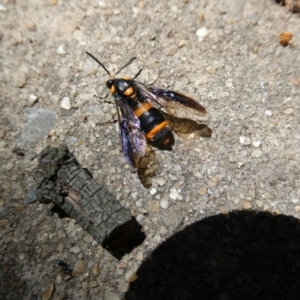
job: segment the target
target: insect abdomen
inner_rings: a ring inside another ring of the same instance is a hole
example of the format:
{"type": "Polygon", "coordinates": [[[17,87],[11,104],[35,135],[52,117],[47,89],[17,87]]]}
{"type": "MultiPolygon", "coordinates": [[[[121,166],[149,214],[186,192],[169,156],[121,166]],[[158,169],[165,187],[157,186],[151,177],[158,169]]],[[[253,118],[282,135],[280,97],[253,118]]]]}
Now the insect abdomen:
{"type": "Polygon", "coordinates": [[[168,150],[172,150],[172,146],[174,145],[175,140],[172,132],[168,124],[168,123],[158,109],[154,108],[149,102],[142,102],[144,103],[139,103],[138,107],[134,111],[135,115],[140,119],[141,128],[144,132],[147,140],[151,145],[160,149],[168,150]]]}

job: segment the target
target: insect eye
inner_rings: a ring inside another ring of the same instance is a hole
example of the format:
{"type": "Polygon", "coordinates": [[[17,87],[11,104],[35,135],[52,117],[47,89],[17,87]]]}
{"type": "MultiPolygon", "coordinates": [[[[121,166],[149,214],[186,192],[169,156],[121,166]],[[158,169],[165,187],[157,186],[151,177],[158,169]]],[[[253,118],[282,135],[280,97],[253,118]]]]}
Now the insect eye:
{"type": "Polygon", "coordinates": [[[113,81],[112,80],[108,80],[106,83],[107,88],[110,89],[111,89],[111,88],[113,85],[113,81]]]}
{"type": "Polygon", "coordinates": [[[110,91],[113,95],[115,92],[115,88],[114,81],[112,80],[108,80],[106,83],[107,88],[111,90],[110,91]]]}

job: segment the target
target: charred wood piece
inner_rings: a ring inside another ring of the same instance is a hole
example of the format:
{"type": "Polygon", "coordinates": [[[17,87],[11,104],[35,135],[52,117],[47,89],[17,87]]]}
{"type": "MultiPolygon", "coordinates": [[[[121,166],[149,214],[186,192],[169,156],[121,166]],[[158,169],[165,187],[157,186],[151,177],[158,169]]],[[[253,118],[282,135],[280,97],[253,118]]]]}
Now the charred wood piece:
{"type": "Polygon", "coordinates": [[[82,227],[87,232],[100,244],[119,260],[124,254],[129,252],[135,247],[141,244],[145,238],[145,234],[141,232],[141,227],[136,220],[127,209],[122,206],[108,190],[94,181],[91,174],[85,169],[81,167],[76,158],[69,150],[66,145],[60,145],[58,148],[47,146],[40,154],[38,166],[34,173],[34,177],[36,184],[36,198],[40,203],[49,204],[51,203],[57,206],[69,216],[77,221],[82,227]]]}

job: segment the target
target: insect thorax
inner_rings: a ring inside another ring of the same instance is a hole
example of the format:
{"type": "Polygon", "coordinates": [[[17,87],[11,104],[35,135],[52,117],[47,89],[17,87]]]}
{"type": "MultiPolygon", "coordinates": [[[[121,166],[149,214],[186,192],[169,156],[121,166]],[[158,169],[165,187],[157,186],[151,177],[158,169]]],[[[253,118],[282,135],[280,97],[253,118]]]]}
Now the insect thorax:
{"type": "Polygon", "coordinates": [[[119,79],[115,79],[115,80],[114,84],[117,92],[123,94],[125,93],[128,88],[132,87],[132,82],[131,80],[119,79]]]}

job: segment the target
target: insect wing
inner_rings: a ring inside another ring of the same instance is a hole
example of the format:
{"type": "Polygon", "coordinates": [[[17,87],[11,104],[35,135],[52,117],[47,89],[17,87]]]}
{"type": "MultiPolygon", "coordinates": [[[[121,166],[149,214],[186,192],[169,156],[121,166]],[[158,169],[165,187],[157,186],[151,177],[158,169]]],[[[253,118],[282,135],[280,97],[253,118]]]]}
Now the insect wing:
{"type": "Polygon", "coordinates": [[[135,168],[135,162],[134,158],[133,149],[129,134],[129,125],[127,120],[125,119],[123,119],[120,123],[120,135],[122,150],[124,156],[126,160],[131,166],[131,167],[135,168]]]}
{"type": "Polygon", "coordinates": [[[122,151],[125,158],[129,165],[135,169],[137,168],[138,163],[139,159],[145,155],[146,151],[146,140],[144,132],[140,129],[140,122],[138,118],[134,114],[131,108],[123,97],[119,95],[116,95],[116,100],[118,112],[119,120],[120,137],[121,141],[122,151]]]}
{"type": "Polygon", "coordinates": [[[189,97],[183,94],[165,89],[161,89],[152,85],[144,85],[138,82],[135,82],[137,88],[145,100],[151,102],[155,107],[159,109],[163,108],[166,112],[180,118],[187,118],[194,119],[200,116],[205,116],[206,112],[205,108],[201,104],[189,97]]]}

